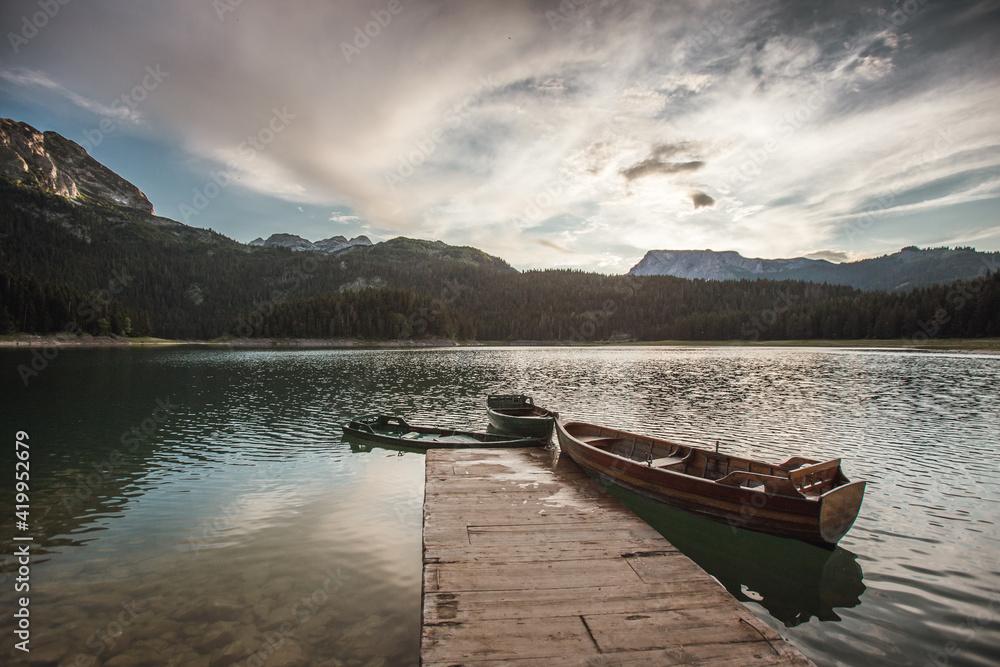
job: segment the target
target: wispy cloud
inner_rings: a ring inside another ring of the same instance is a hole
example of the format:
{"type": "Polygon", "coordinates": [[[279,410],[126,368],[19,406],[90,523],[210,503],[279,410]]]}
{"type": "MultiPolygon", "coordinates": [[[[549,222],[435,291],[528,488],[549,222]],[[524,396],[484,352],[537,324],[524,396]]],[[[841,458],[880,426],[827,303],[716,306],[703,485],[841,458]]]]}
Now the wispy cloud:
{"type": "MultiPolygon", "coordinates": [[[[879,221],[913,216],[912,243],[940,238],[932,213],[945,225],[954,207],[1000,198],[1000,54],[994,46],[1000,14],[992,5],[973,2],[927,3],[900,28],[892,23],[893,8],[854,0],[818,5],[772,0],[756,3],[623,1],[575,3],[576,11],[554,28],[546,18],[552,2],[472,3],[440,0],[409,4],[347,63],[339,46],[372,19],[370,2],[303,0],[293,6],[245,3],[223,23],[200,1],[144,4],[149,11],[120,12],[114,3],[95,2],[93,11],[62,15],[45,33],[60,44],[59,58],[25,55],[25,70],[3,70],[6,82],[58,94],[94,114],[114,111],[57,83],[96,97],[134,79],[138,63],[161,62],[171,73],[170,88],[143,103],[145,119],[192,154],[219,166],[238,159],[240,142],[257,133],[275,106],[293,108],[296,121],[241,171],[237,184],[301,204],[331,206],[330,230],[362,220],[385,235],[404,234],[475,245],[521,266],[602,266],[624,271],[649,248],[733,248],[749,256],[791,256],[816,252],[874,254],[889,250],[874,226],[861,236],[844,233],[866,215],[879,221]],[[94,40],[117,44],[114,51],[94,55],[94,40]],[[537,242],[540,235],[569,253],[537,242]]],[[[981,218],[967,221],[970,238],[996,222],[981,218]]]]}
{"type": "Polygon", "coordinates": [[[329,217],[329,221],[344,224],[354,224],[360,221],[359,217],[355,215],[340,213],[336,212],[332,212],[329,217]]]}
{"type": "Polygon", "coordinates": [[[137,111],[130,109],[123,104],[106,105],[79,94],[54,80],[44,73],[21,67],[0,69],[0,78],[20,87],[41,89],[55,94],[68,100],[80,108],[99,116],[125,121],[137,122],[140,117],[137,111]]]}

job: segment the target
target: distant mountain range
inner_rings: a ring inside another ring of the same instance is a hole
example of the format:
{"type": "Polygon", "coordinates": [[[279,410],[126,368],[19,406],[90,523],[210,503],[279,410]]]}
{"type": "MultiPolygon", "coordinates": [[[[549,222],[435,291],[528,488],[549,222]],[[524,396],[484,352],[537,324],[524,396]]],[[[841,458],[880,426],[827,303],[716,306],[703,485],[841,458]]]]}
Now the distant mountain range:
{"type": "Polygon", "coordinates": [[[979,252],[971,248],[942,248],[920,249],[911,245],[891,255],[840,264],[810,258],[774,259],[746,258],[734,251],[717,252],[709,250],[651,250],[628,273],[634,276],[667,275],[681,278],[711,280],[736,280],[747,279],[792,280],[845,285],[865,290],[906,291],[914,288],[980,277],[988,271],[1000,271],[1000,253],[979,252]]]}
{"type": "Polygon", "coordinates": [[[250,242],[250,246],[282,247],[298,252],[307,251],[320,252],[328,254],[333,254],[350,247],[359,246],[369,246],[373,244],[367,237],[362,235],[351,239],[339,235],[313,243],[299,236],[285,233],[272,234],[267,240],[260,237],[250,242]]]}

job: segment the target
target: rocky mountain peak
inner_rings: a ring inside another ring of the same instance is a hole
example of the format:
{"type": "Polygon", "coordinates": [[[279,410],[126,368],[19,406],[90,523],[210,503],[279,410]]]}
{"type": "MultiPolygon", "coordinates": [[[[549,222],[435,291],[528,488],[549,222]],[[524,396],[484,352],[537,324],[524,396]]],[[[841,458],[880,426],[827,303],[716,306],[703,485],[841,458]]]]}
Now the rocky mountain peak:
{"type": "Polygon", "coordinates": [[[970,248],[922,248],[907,246],[898,252],[880,257],[851,262],[833,263],[826,260],[801,257],[786,259],[746,258],[734,251],[716,252],[709,250],[651,250],[630,270],[629,275],[667,275],[681,278],[711,280],[738,280],[743,279],[798,280],[811,282],[848,285],[865,290],[875,289],[904,291],[916,287],[972,279],[997,270],[1000,265],[1000,253],[983,253],[970,248]]]}
{"type": "Polygon", "coordinates": [[[54,132],[40,132],[28,124],[8,119],[0,119],[0,175],[19,182],[74,200],[90,200],[138,210],[153,215],[153,206],[142,192],[135,186],[92,158],[80,145],[54,132]]]}

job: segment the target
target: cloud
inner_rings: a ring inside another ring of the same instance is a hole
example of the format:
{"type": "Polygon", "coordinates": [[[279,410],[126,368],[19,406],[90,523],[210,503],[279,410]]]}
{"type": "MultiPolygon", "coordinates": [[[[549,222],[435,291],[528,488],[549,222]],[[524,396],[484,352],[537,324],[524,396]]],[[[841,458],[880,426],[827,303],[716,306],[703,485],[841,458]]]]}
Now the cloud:
{"type": "Polygon", "coordinates": [[[851,261],[851,257],[847,252],[832,250],[821,250],[813,252],[804,255],[805,258],[812,259],[824,259],[831,262],[840,263],[851,261]]]}
{"type": "Polygon", "coordinates": [[[553,249],[559,252],[567,254],[575,254],[574,251],[568,249],[552,241],[545,239],[535,239],[536,243],[542,246],[553,249]]]}
{"type": "Polygon", "coordinates": [[[680,162],[668,162],[663,159],[670,157],[687,148],[687,144],[666,144],[654,146],[649,157],[620,171],[627,181],[632,181],[653,174],[665,174],[667,175],[695,171],[705,166],[703,161],[695,160],[680,162]]]}
{"type": "MultiPolygon", "coordinates": [[[[86,11],[60,14],[18,55],[23,68],[2,70],[3,86],[60,96],[89,117],[115,110],[94,100],[113,100],[132,87],[145,67],[160,64],[171,76],[141,106],[143,124],[206,174],[236,160],[239,167],[235,185],[294,203],[329,207],[331,227],[363,221],[386,236],[404,234],[478,246],[519,266],[603,266],[624,271],[649,248],[735,247],[748,256],[793,256],[824,251],[866,255],[887,251],[878,231],[889,219],[938,214],[943,221],[957,206],[1000,199],[1000,54],[994,46],[1000,13],[978,3],[926,3],[900,27],[892,24],[892,8],[856,0],[807,6],[792,1],[651,3],[643,0],[571,3],[575,9],[554,27],[546,17],[559,3],[524,0],[497,3],[432,0],[408,4],[360,40],[372,18],[371,2],[240,3],[221,17],[201,0],[136,1],[136,10],[123,13],[117,3],[96,1],[86,11]],[[243,141],[261,134],[277,108],[295,116],[250,160],[241,159],[243,141]],[[534,241],[553,220],[568,221],[553,239],[570,254],[534,241]]],[[[923,221],[909,230],[920,245],[942,235],[923,221]]],[[[23,11],[10,4],[0,11],[0,23],[18,25],[23,11]]],[[[983,216],[965,222],[970,236],[996,225],[983,216]]],[[[202,213],[199,223],[209,226],[222,201],[202,213]]],[[[175,200],[189,201],[190,187],[183,187],[175,200]]]]}
{"type": "Polygon", "coordinates": [[[68,100],[80,108],[99,116],[118,119],[120,121],[138,121],[140,115],[136,111],[127,107],[124,103],[118,104],[116,100],[111,106],[105,105],[73,91],[54,80],[44,73],[21,67],[6,69],[0,69],[0,78],[20,87],[42,89],[68,100]]]}
{"type": "Polygon", "coordinates": [[[697,191],[691,194],[691,198],[695,209],[703,207],[712,207],[715,203],[715,199],[703,192],[697,191]]]}

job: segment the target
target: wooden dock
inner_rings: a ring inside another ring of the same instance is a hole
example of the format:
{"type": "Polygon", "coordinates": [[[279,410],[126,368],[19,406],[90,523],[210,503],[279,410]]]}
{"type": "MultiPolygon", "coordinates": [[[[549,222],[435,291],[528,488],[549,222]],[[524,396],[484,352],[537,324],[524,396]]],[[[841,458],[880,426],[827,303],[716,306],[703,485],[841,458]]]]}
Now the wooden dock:
{"type": "Polygon", "coordinates": [[[744,667],[750,665],[813,665],[810,661],[742,605],[717,582],[592,480],[573,462],[555,452],[536,449],[481,449],[473,450],[431,450],[427,453],[424,510],[423,605],[421,658],[423,667],[512,665],[538,667],[569,665],[588,667],[692,665],[744,667]]]}

